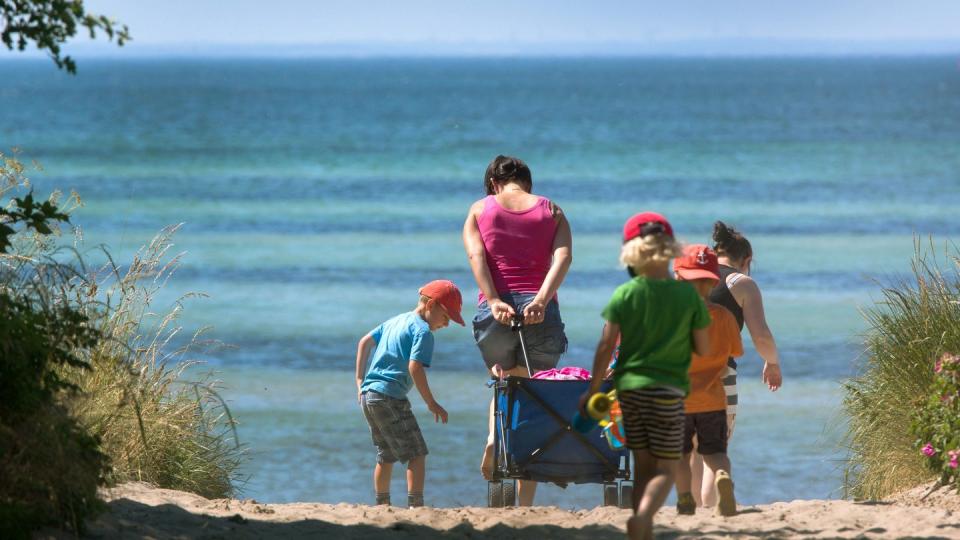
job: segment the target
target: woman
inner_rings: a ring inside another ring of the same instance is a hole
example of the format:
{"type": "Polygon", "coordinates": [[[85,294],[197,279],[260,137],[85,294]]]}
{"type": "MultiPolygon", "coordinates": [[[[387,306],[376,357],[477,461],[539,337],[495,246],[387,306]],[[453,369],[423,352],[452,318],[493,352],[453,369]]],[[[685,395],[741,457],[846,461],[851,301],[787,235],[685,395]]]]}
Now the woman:
{"type": "MultiPolygon", "coordinates": [[[[474,336],[486,365],[493,377],[528,376],[528,367],[524,362],[517,333],[511,330],[511,322],[516,313],[523,314],[524,336],[530,373],[555,368],[567,344],[556,295],[572,261],[572,238],[569,225],[561,209],[548,199],[532,194],[532,175],[526,164],[518,158],[499,155],[489,165],[483,178],[487,196],[471,205],[463,230],[463,241],[473,274],[480,290],[478,312],[473,321],[474,336]]],[[[491,400],[488,438],[481,465],[481,471],[487,480],[492,476],[493,440],[493,404],[491,400]]],[[[518,481],[518,503],[524,507],[532,504],[537,482],[518,481]]]]}
{"type": "MultiPolygon", "coordinates": [[[[776,343],[766,321],[760,289],[749,274],[753,255],[751,244],[742,234],[719,220],[714,226],[713,238],[719,264],[720,280],[710,295],[710,301],[725,307],[733,313],[741,330],[746,324],[755,348],[764,361],[762,379],[771,391],[775,391],[783,384],[776,343]]],[[[727,409],[728,441],[734,429],[738,398],[737,391],[737,364],[733,358],[729,358],[727,375],[723,382],[727,395],[727,409]]],[[[703,485],[713,486],[713,480],[707,468],[704,472],[703,485]]],[[[705,506],[714,506],[715,490],[701,503],[705,506]]],[[[699,496],[699,490],[694,490],[695,498],[699,496]]],[[[694,477],[694,485],[698,485],[694,477]]]]}

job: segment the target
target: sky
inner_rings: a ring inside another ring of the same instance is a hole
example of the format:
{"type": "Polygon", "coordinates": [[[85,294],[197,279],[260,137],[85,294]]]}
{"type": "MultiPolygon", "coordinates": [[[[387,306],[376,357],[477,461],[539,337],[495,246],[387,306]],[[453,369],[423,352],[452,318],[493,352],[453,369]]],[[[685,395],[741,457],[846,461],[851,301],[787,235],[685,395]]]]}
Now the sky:
{"type": "MultiPolygon", "coordinates": [[[[276,49],[309,51],[360,52],[392,51],[501,53],[522,52],[707,52],[772,52],[810,49],[843,52],[867,50],[916,52],[960,50],[960,0],[682,0],[653,2],[634,0],[213,0],[86,0],[87,10],[127,23],[134,38],[123,54],[163,50],[206,51],[229,48],[254,51],[276,49]]],[[[97,42],[87,47],[115,50],[97,42]]],[[[74,43],[89,42],[84,36],[74,43]]]]}

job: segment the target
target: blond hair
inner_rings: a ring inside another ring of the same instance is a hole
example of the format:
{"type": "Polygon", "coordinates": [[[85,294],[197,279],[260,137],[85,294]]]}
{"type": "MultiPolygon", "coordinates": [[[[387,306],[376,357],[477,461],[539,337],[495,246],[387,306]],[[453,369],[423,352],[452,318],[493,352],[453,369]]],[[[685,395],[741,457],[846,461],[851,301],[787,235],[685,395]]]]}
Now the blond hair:
{"type": "Polygon", "coordinates": [[[621,264],[632,269],[636,272],[641,272],[647,267],[654,264],[666,264],[672,259],[682,254],[682,246],[670,235],[663,233],[655,233],[640,237],[636,237],[623,244],[620,257],[621,264]]]}

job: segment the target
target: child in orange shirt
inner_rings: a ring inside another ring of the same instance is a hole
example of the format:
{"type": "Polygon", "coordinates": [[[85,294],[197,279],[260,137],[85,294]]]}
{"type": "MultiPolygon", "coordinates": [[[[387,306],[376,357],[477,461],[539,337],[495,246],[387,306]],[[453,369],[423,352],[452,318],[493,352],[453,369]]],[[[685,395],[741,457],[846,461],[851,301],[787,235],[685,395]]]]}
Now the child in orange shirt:
{"type": "Polygon", "coordinates": [[[674,260],[674,269],[677,279],[690,282],[705,301],[711,318],[711,323],[707,329],[710,346],[709,355],[699,355],[694,352],[689,370],[690,392],[685,401],[685,426],[682,458],[676,475],[677,503],[677,514],[694,515],[697,504],[691,492],[691,461],[694,455],[694,436],[697,440],[697,452],[703,457],[704,465],[715,473],[715,485],[702,487],[705,502],[711,498],[709,493],[715,486],[717,495],[716,513],[725,516],[735,515],[736,505],[730,471],[731,466],[727,451],[727,400],[723,385],[723,379],[727,371],[728,358],[742,356],[743,352],[739,328],[733,314],[723,306],[709,302],[709,293],[719,280],[717,253],[705,245],[696,244],[685,247],[682,256],[674,260]]]}

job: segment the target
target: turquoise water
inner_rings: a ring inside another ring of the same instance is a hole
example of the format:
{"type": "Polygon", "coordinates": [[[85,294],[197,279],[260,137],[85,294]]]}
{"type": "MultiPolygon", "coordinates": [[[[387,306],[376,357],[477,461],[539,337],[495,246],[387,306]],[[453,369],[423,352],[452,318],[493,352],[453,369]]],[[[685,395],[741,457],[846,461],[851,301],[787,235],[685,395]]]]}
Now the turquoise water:
{"type": "MultiPolygon", "coordinates": [[[[355,402],[356,396],[351,373],[341,370],[264,370],[244,367],[220,373],[233,396],[232,413],[240,419],[240,433],[257,433],[259,440],[246,440],[253,448],[246,493],[272,501],[373,502],[369,435],[355,402]]],[[[773,395],[753,377],[742,384],[741,395],[744,402],[730,450],[740,502],[749,503],[812,498],[838,498],[839,453],[832,451],[838,440],[837,412],[833,407],[841,395],[836,383],[806,379],[794,381],[773,395]]],[[[422,402],[414,401],[429,448],[426,497],[429,503],[437,506],[486,505],[486,482],[479,476],[479,457],[485,441],[485,406],[492,394],[473,373],[439,372],[431,374],[431,386],[449,414],[449,424],[435,424],[422,402]]],[[[565,507],[591,508],[602,503],[601,487],[593,483],[560,488],[551,484],[538,487],[537,503],[565,507]]],[[[401,471],[394,471],[393,500],[404,502],[405,486],[401,471]]]]}
{"type": "MultiPolygon", "coordinates": [[[[760,361],[747,342],[741,415],[731,453],[742,501],[755,502],[836,495],[841,482],[835,433],[841,381],[854,372],[864,325],[858,311],[879,295],[876,283],[908,272],[914,236],[957,239],[960,195],[960,71],[953,57],[907,58],[675,59],[87,60],[75,79],[56,72],[45,62],[0,62],[0,150],[18,146],[45,169],[30,176],[38,192],[75,188],[86,202],[72,220],[83,229],[87,249],[103,243],[121,263],[164,226],[183,222],[173,252],[184,252],[183,264],[155,302],[161,312],[188,291],[209,295],[187,302],[182,322],[188,330],[213,324],[213,336],[234,347],[200,357],[221,373],[245,443],[254,451],[244,494],[265,501],[298,500],[372,502],[369,476],[373,455],[363,420],[353,405],[350,373],[358,337],[383,320],[414,305],[418,285],[437,277],[453,279],[471,299],[477,294],[459,239],[468,204],[482,196],[482,171],[496,153],[516,154],[531,164],[535,190],[563,206],[574,231],[574,263],[559,295],[571,345],[563,364],[588,365],[601,323],[598,313],[624,274],[616,265],[619,227],[632,212],[651,208],[667,214],[682,240],[705,243],[714,220],[722,219],[746,231],[756,250],[754,277],[763,289],[769,322],[782,351],[785,388],[773,395],[757,386],[760,361]]],[[[480,505],[485,493],[476,471],[486,423],[484,373],[468,328],[441,330],[431,377],[438,398],[455,418],[448,426],[424,426],[431,453],[428,500],[480,505]]],[[[545,490],[540,502],[569,506],[595,506],[597,486],[545,490]]]]}

